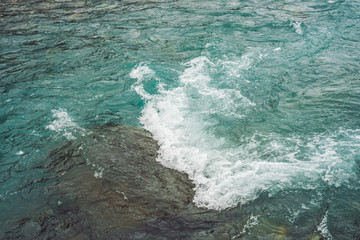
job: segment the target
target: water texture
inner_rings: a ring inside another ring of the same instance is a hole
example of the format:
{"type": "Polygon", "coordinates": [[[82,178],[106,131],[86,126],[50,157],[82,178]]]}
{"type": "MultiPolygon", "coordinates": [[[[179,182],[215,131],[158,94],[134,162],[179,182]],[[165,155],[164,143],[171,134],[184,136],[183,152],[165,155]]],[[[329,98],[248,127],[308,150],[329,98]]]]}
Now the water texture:
{"type": "Polygon", "coordinates": [[[110,124],[121,124],[144,127],[159,144],[158,161],[165,166],[188,174],[195,186],[194,203],[199,207],[221,211],[241,206],[247,214],[245,218],[231,223],[237,226],[231,236],[235,239],[319,239],[358,239],[360,235],[360,73],[360,2],[355,0],[277,1],[56,1],[21,1],[13,0],[0,2],[0,140],[0,220],[6,219],[26,209],[41,205],[40,192],[50,181],[46,171],[39,168],[51,149],[65,141],[74,140],[80,141],[89,135],[91,126],[110,124]]]}

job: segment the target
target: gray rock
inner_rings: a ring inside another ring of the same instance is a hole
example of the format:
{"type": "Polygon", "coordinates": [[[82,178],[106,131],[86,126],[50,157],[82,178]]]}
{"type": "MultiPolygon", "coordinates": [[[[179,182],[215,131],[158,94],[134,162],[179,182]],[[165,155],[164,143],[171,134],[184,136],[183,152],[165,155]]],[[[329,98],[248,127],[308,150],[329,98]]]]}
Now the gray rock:
{"type": "MultiPolygon", "coordinates": [[[[149,133],[141,129],[122,126],[108,126],[110,127],[93,129],[91,134],[79,148],[83,149],[81,158],[76,157],[69,159],[76,161],[70,165],[74,167],[66,171],[61,177],[58,185],[62,198],[66,201],[71,200],[78,210],[85,214],[90,224],[94,227],[96,232],[124,232],[146,224],[149,220],[169,216],[187,215],[190,209],[194,209],[192,201],[194,194],[192,188],[194,187],[185,174],[164,167],[156,161],[158,146],[149,133]]],[[[70,152],[75,153],[75,151],[65,151],[61,152],[70,152]]],[[[54,160],[59,158],[57,154],[54,160]]],[[[66,165],[70,164],[68,160],[66,165]]]]}
{"type": "Polygon", "coordinates": [[[197,208],[192,201],[194,196],[193,185],[186,174],[164,167],[156,161],[158,146],[149,133],[143,129],[126,126],[108,126],[92,128],[90,133],[81,140],[71,141],[52,151],[45,163],[40,166],[53,176],[53,184],[47,184],[49,189],[44,197],[48,198],[46,206],[30,213],[32,216],[15,221],[14,228],[7,232],[5,239],[22,238],[30,237],[34,239],[189,239],[201,235],[203,239],[213,235],[212,229],[220,223],[218,212],[197,208]]]}

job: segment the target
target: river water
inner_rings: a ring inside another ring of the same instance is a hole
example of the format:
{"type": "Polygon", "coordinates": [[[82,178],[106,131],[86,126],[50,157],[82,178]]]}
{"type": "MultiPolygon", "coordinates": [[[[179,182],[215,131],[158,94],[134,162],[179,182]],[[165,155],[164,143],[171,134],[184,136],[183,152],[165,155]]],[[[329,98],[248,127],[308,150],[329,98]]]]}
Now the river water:
{"type": "Polygon", "coordinates": [[[52,148],[61,142],[86,137],[88,127],[107,124],[121,124],[142,127],[149,131],[160,146],[158,160],[163,165],[188,174],[195,185],[194,203],[200,207],[222,211],[238,206],[249,206],[248,222],[240,227],[234,238],[257,239],[270,229],[269,239],[282,239],[293,232],[294,239],[306,239],[307,229],[311,228],[325,239],[358,239],[360,235],[360,40],[360,4],[358,0],[270,1],[202,1],[142,1],[138,0],[112,1],[69,1],[65,0],[23,1],[12,0],[0,2],[0,89],[1,93],[0,132],[1,145],[0,176],[0,208],[3,220],[17,211],[40,204],[34,191],[47,183],[44,172],[36,167],[52,148]]]}

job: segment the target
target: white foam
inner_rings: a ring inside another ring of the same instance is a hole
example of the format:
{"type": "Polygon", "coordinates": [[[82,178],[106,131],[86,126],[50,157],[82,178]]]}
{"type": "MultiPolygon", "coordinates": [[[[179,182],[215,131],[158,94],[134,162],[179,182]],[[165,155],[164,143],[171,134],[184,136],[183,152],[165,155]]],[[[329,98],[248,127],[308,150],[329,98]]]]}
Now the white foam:
{"type": "MultiPolygon", "coordinates": [[[[253,227],[259,224],[259,222],[258,217],[260,216],[255,216],[251,215],[249,219],[245,225],[244,226],[241,232],[238,236],[240,236],[240,235],[248,233],[253,227]]],[[[238,237],[236,236],[232,238],[238,237]]]]}
{"type": "Polygon", "coordinates": [[[330,239],[334,239],[333,238],[329,230],[328,229],[327,222],[328,216],[328,212],[327,210],[321,222],[317,228],[318,231],[320,231],[321,235],[327,239],[332,240],[330,239]]]}
{"type": "MultiPolygon", "coordinates": [[[[180,77],[181,86],[171,90],[159,89],[160,94],[151,96],[144,94],[142,89],[138,86],[133,87],[137,92],[147,100],[141,120],[145,128],[152,132],[155,138],[160,144],[159,156],[158,160],[166,166],[174,168],[187,173],[196,185],[196,192],[195,201],[199,205],[214,208],[220,208],[219,204],[227,206],[236,204],[231,192],[226,191],[226,182],[234,180],[231,172],[231,158],[234,153],[230,151],[224,155],[222,150],[225,143],[224,139],[215,137],[208,128],[217,123],[202,119],[211,114],[219,113],[241,117],[237,110],[245,105],[252,105],[251,101],[244,97],[236,89],[216,89],[210,85],[211,78],[206,73],[206,69],[214,64],[205,57],[198,57],[184,65],[189,66],[180,77]]],[[[142,80],[144,75],[150,72],[146,66],[140,65],[132,71],[131,76],[137,78],[138,82],[142,80]]]]}
{"type": "MultiPolygon", "coordinates": [[[[334,140],[338,134],[330,135],[321,135],[305,139],[298,136],[284,137],[280,135],[272,134],[265,135],[256,131],[251,138],[244,137],[239,145],[230,144],[226,136],[219,134],[215,131],[221,123],[221,119],[242,119],[255,104],[241,94],[240,90],[235,88],[218,88],[217,79],[213,79],[210,73],[213,68],[227,70],[224,66],[224,61],[212,62],[205,56],[201,56],[183,64],[186,68],[179,77],[180,86],[167,90],[160,84],[158,94],[151,95],[142,88],[142,82],[154,77],[154,72],[146,64],[141,64],[134,68],[129,76],[138,79],[132,88],[146,101],[140,120],[144,127],[153,134],[154,139],[158,141],[160,147],[158,159],[163,165],[187,173],[196,186],[194,201],[199,207],[203,207],[220,210],[235,206],[239,203],[245,203],[256,198],[262,190],[273,194],[284,188],[292,188],[315,189],[322,181],[330,185],[338,186],[348,183],[351,176],[347,174],[346,168],[351,168],[352,163],[344,163],[342,154],[337,152],[336,146],[340,142],[334,140]],[[306,148],[305,155],[301,148],[306,148]]],[[[252,67],[246,63],[243,67],[252,67]]]]}
{"type": "Polygon", "coordinates": [[[17,152],[16,155],[21,156],[25,154],[24,152],[20,150],[20,151],[17,152]]]}
{"type": "Polygon", "coordinates": [[[137,80],[132,86],[135,91],[144,98],[146,99],[150,99],[151,98],[150,94],[149,94],[146,92],[141,84],[144,79],[144,77],[153,77],[153,76],[155,72],[149,68],[146,64],[142,63],[141,63],[138,65],[131,71],[130,76],[132,78],[137,79],[137,80]]]}
{"type": "Polygon", "coordinates": [[[75,139],[77,138],[72,134],[76,131],[80,131],[78,132],[84,133],[84,129],[78,126],[64,109],[58,108],[60,109],[55,109],[51,110],[54,119],[51,124],[47,125],[46,128],[47,129],[54,131],[60,134],[70,140],[75,139]]]}
{"type": "MultiPolygon", "coordinates": [[[[236,56],[225,57],[227,58],[218,60],[217,65],[220,65],[225,71],[227,76],[230,77],[236,77],[238,78],[242,76],[242,72],[247,70],[251,68],[256,62],[256,60],[260,60],[268,55],[265,53],[255,48],[249,48],[247,52],[243,54],[240,58],[236,56]]],[[[244,79],[242,80],[246,81],[248,80],[244,79]]]]}
{"type": "Polygon", "coordinates": [[[302,23],[298,21],[293,21],[295,22],[291,22],[291,24],[294,28],[297,34],[302,35],[303,35],[303,31],[301,25],[302,23]]]}
{"type": "MultiPolygon", "coordinates": [[[[90,166],[94,169],[94,177],[98,179],[100,179],[104,177],[104,173],[105,169],[102,167],[94,163],[93,163],[88,159],[86,159],[86,164],[90,166]]],[[[82,146],[81,149],[80,148],[78,149],[82,150],[82,146]]]]}
{"type": "Polygon", "coordinates": [[[154,71],[149,68],[146,64],[142,63],[141,63],[138,65],[131,71],[130,76],[131,78],[138,79],[138,81],[140,81],[145,77],[143,76],[149,75],[153,75],[154,73],[154,71]]]}
{"type": "Polygon", "coordinates": [[[104,169],[100,167],[99,166],[97,170],[95,170],[94,175],[94,177],[99,179],[103,178],[104,170],[104,169]]]}

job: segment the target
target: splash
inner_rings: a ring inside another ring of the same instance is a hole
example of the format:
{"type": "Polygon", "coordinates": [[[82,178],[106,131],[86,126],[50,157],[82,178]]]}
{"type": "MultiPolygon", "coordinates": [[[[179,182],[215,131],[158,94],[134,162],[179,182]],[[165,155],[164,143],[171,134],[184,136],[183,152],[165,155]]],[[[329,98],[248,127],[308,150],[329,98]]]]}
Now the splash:
{"type": "Polygon", "coordinates": [[[58,108],[60,109],[55,109],[51,110],[54,119],[51,124],[47,125],[46,128],[47,129],[54,131],[61,135],[70,140],[76,139],[76,137],[72,134],[77,131],[83,134],[85,130],[77,125],[69,115],[64,109],[58,108]]]}
{"type": "MultiPolygon", "coordinates": [[[[230,136],[225,133],[221,132],[225,124],[232,124],[236,129],[236,122],[245,117],[256,106],[254,102],[244,96],[238,88],[232,88],[220,87],[218,79],[214,79],[212,72],[221,70],[227,73],[229,78],[235,74],[227,69],[237,62],[222,61],[212,62],[205,55],[184,63],[185,69],[179,76],[179,86],[171,89],[165,89],[162,83],[158,85],[158,93],[152,95],[145,91],[141,84],[155,77],[156,73],[145,64],[141,64],[134,68],[129,76],[138,79],[132,88],[146,101],[140,120],[146,130],[151,132],[160,145],[158,161],[168,167],[187,173],[196,186],[194,201],[198,206],[213,209],[220,210],[246,203],[257,198],[260,193],[265,191],[272,195],[285,188],[291,188],[314,189],[322,184],[337,186],[349,184],[352,177],[351,170],[353,163],[344,161],[344,155],[338,150],[339,143],[344,147],[355,139],[348,134],[341,142],[337,139],[341,133],[301,136],[295,135],[285,136],[275,133],[263,133],[259,131],[253,132],[252,136],[242,136],[237,144],[229,140],[230,136]]],[[[244,64],[238,64],[237,72],[241,73],[240,68],[252,68],[249,57],[243,57],[244,64]]],[[[232,129],[231,125],[226,127],[232,129]]]]}
{"type": "Polygon", "coordinates": [[[328,229],[327,222],[328,216],[328,212],[327,210],[321,222],[317,228],[318,231],[320,231],[321,235],[325,237],[325,238],[330,240],[333,239],[333,238],[329,230],[328,229]]]}

